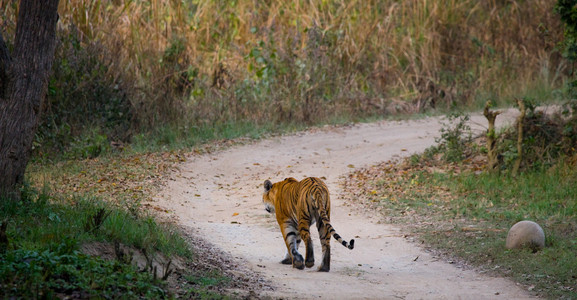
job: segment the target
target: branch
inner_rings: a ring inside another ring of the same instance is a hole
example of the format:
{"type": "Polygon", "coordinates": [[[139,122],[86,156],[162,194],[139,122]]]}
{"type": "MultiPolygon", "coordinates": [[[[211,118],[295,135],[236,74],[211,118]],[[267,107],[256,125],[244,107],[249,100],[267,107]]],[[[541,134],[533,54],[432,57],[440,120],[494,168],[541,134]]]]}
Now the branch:
{"type": "Polygon", "coordinates": [[[517,176],[519,173],[520,166],[523,159],[523,133],[524,135],[523,129],[524,121],[526,114],[526,107],[524,101],[521,99],[516,99],[518,107],[519,105],[520,114],[517,119],[518,132],[517,147],[517,158],[514,164],[512,172],[514,176],[517,176]]]}
{"type": "Polygon", "coordinates": [[[487,144],[487,151],[488,159],[487,168],[489,171],[493,171],[497,170],[498,160],[498,155],[496,151],[496,141],[495,122],[496,118],[502,111],[490,111],[491,102],[489,99],[486,103],[484,110],[484,115],[488,121],[487,144]]]}

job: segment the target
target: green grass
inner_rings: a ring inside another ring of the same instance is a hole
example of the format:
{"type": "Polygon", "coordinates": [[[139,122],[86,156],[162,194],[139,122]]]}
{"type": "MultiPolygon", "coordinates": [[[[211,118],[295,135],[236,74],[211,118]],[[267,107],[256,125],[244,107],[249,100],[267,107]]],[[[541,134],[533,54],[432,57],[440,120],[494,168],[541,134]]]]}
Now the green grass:
{"type": "Polygon", "coordinates": [[[151,274],[138,271],[135,267],[115,261],[108,261],[95,257],[87,256],[69,248],[65,241],[60,246],[53,250],[31,250],[21,249],[11,250],[0,254],[0,258],[3,262],[0,266],[0,296],[7,298],[15,297],[32,298],[59,298],[65,295],[73,295],[83,298],[134,298],[157,299],[168,296],[161,282],[154,279],[151,274]]]}
{"type": "Polygon", "coordinates": [[[534,219],[547,223],[551,222],[556,223],[575,218],[577,213],[577,202],[574,198],[577,194],[577,173],[566,169],[562,170],[556,168],[552,170],[541,170],[534,172],[527,172],[516,178],[506,175],[496,175],[484,174],[476,175],[467,173],[456,177],[442,177],[435,180],[443,182],[454,191],[462,195],[467,194],[465,205],[470,208],[469,213],[494,221],[507,220],[507,222],[518,221],[525,219],[534,219]],[[512,212],[506,216],[493,211],[493,207],[485,207],[479,203],[484,203],[512,212]]]}
{"type": "Polygon", "coordinates": [[[179,257],[185,259],[193,259],[193,252],[177,231],[169,225],[161,225],[151,216],[120,208],[93,197],[77,197],[62,199],[52,195],[46,191],[42,192],[27,189],[22,202],[0,201],[0,221],[7,226],[6,232],[7,242],[0,243],[0,297],[48,298],[68,296],[107,298],[145,298],[156,299],[170,296],[165,282],[157,278],[149,271],[140,270],[131,262],[118,258],[110,260],[89,256],[81,252],[82,245],[98,241],[109,245],[119,243],[137,251],[141,251],[152,257],[161,254],[169,258],[179,257]],[[99,218],[95,217],[100,209],[105,213],[99,218]]]}
{"type": "Polygon", "coordinates": [[[208,288],[212,286],[217,286],[220,284],[225,283],[230,281],[230,278],[222,276],[222,275],[217,272],[212,271],[202,275],[203,276],[194,275],[190,275],[186,276],[187,280],[191,282],[195,283],[208,288]]]}
{"type": "Polygon", "coordinates": [[[200,126],[173,126],[169,125],[156,128],[149,132],[138,135],[134,138],[131,148],[134,152],[139,153],[139,152],[177,150],[188,149],[201,146],[214,141],[225,140],[230,140],[242,137],[246,137],[256,139],[278,131],[277,126],[271,124],[267,125],[259,125],[248,122],[230,122],[222,124],[215,124],[200,126]]]}
{"type": "MultiPolygon", "coordinates": [[[[495,266],[500,273],[511,275],[518,281],[535,287],[535,291],[552,298],[577,297],[577,255],[577,200],[577,172],[568,168],[553,171],[541,170],[523,174],[516,178],[508,175],[500,175],[464,173],[460,175],[450,176],[436,174],[424,175],[424,180],[429,182],[431,188],[435,185],[445,186],[458,197],[451,201],[450,208],[439,216],[453,220],[467,219],[461,226],[471,225],[480,226],[488,230],[473,234],[460,230],[457,224],[448,237],[450,241],[448,250],[476,264],[484,264],[489,262],[495,266]],[[539,252],[508,250],[504,249],[504,241],[508,230],[512,225],[521,220],[533,220],[544,228],[546,236],[546,248],[539,252]]],[[[442,247],[449,240],[439,238],[437,234],[425,230],[424,235],[425,239],[434,245],[442,247]]],[[[439,205],[428,210],[418,209],[421,213],[438,214],[439,205]]],[[[418,198],[413,198],[416,202],[423,201],[418,198]]]]}
{"type": "MultiPolygon", "coordinates": [[[[156,206],[152,198],[157,193],[163,178],[174,169],[175,164],[186,161],[185,151],[147,152],[152,149],[160,151],[159,147],[153,145],[139,153],[126,144],[124,151],[104,152],[99,157],[80,160],[39,159],[28,165],[27,177],[33,184],[33,188],[26,189],[29,201],[22,205],[7,205],[0,216],[0,221],[8,217],[8,234],[12,250],[29,249],[40,252],[53,249],[49,242],[61,239],[72,240],[72,251],[78,251],[80,245],[105,244],[111,247],[117,243],[129,246],[131,250],[145,252],[149,257],[158,255],[170,259],[177,256],[178,260],[193,267],[175,271],[170,278],[177,278],[177,283],[172,279],[167,282],[157,280],[152,276],[139,279],[144,284],[150,284],[161,289],[167,295],[188,298],[217,299],[226,298],[223,291],[235,278],[225,274],[217,262],[204,264],[199,270],[194,260],[203,255],[203,249],[192,249],[180,231],[171,223],[163,223],[154,216],[165,213],[163,208],[156,206]],[[171,294],[168,290],[178,284],[178,290],[171,294]]],[[[117,289],[111,280],[108,290],[84,285],[75,288],[97,295],[109,295],[107,291],[117,289]]],[[[116,253],[116,263],[123,265],[125,269],[113,268],[134,278],[125,261],[126,255],[119,257],[116,253]]],[[[47,285],[54,284],[51,277],[46,277],[47,285]]],[[[142,293],[130,298],[147,297],[142,293]]],[[[24,296],[21,289],[13,294],[24,296]]],[[[23,285],[28,278],[24,278],[18,285],[23,285]]],[[[66,295],[76,292],[70,289],[66,295]]],[[[51,292],[48,286],[45,292],[51,292]]]]}
{"type": "Polygon", "coordinates": [[[185,300],[187,298],[202,299],[206,300],[213,299],[234,299],[234,297],[225,295],[211,291],[211,289],[217,286],[228,283],[230,279],[219,274],[214,272],[210,272],[201,276],[186,276],[186,280],[197,285],[201,287],[201,289],[191,290],[184,296],[185,300]]]}
{"type": "MultiPolygon", "coordinates": [[[[571,299],[577,297],[577,217],[577,170],[568,162],[561,162],[556,168],[527,171],[516,177],[505,174],[476,173],[463,165],[455,164],[435,167],[443,172],[432,172],[426,159],[418,162],[414,158],[403,167],[392,164],[383,164],[374,168],[358,172],[356,178],[371,178],[376,175],[377,180],[362,183],[364,188],[355,195],[371,205],[383,209],[384,215],[395,223],[404,224],[428,244],[451,257],[457,257],[461,260],[500,275],[510,276],[538,294],[552,299],[563,298],[571,299]],[[546,248],[535,253],[529,250],[509,250],[505,248],[505,241],[508,230],[512,225],[521,220],[533,220],[542,226],[546,235],[546,248]]],[[[360,184],[353,181],[348,183],[351,188],[360,184]]]]}
{"type": "MultiPolygon", "coordinates": [[[[295,122],[267,123],[263,123],[247,121],[231,121],[223,123],[206,124],[201,126],[183,125],[185,126],[168,125],[159,127],[147,132],[135,136],[130,146],[130,153],[140,153],[166,151],[173,151],[188,150],[202,147],[213,144],[217,144],[221,141],[228,141],[243,138],[251,139],[255,140],[280,134],[284,134],[304,130],[311,127],[327,125],[338,125],[347,124],[353,122],[372,122],[381,120],[387,117],[383,115],[375,115],[367,114],[367,116],[361,117],[349,115],[339,115],[337,114],[326,120],[312,124],[307,124],[295,122]]],[[[392,117],[404,119],[409,118],[417,118],[422,116],[418,114],[412,115],[402,115],[400,114],[392,117]]]]}

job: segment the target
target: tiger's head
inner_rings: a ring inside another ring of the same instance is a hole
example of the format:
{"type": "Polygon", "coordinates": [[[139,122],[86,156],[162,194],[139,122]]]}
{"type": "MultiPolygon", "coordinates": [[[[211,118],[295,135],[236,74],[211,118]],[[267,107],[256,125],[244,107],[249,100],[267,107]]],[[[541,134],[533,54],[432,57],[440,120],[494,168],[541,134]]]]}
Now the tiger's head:
{"type": "Polygon", "coordinates": [[[265,180],[264,185],[263,202],[265,206],[265,210],[270,213],[275,213],[275,207],[274,202],[276,191],[276,189],[273,189],[273,183],[269,180],[265,180]]]}

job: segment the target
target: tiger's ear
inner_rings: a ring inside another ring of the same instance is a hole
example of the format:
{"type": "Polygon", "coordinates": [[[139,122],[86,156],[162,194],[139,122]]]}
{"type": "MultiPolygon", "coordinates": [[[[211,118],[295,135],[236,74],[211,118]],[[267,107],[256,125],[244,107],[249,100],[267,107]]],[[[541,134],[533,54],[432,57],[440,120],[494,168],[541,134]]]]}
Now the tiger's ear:
{"type": "Polygon", "coordinates": [[[269,190],[271,189],[273,184],[272,183],[270,180],[265,180],[264,185],[265,192],[271,191],[269,190]]]}

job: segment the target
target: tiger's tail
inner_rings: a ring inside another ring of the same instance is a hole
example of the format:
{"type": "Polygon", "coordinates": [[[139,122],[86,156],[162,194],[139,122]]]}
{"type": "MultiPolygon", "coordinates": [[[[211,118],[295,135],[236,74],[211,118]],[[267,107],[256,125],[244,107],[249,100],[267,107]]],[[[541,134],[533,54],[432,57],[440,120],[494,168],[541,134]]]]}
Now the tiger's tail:
{"type": "MultiPolygon", "coordinates": [[[[318,206],[319,214],[322,221],[327,227],[329,234],[333,236],[337,241],[345,247],[352,250],[354,247],[354,239],[351,239],[348,243],[344,240],[341,237],[336,231],[332,225],[331,224],[329,218],[327,214],[326,207],[322,204],[327,202],[325,201],[319,201],[318,206]]],[[[323,197],[322,194],[321,197],[323,197]]],[[[317,197],[319,196],[318,194],[317,197]]]]}

